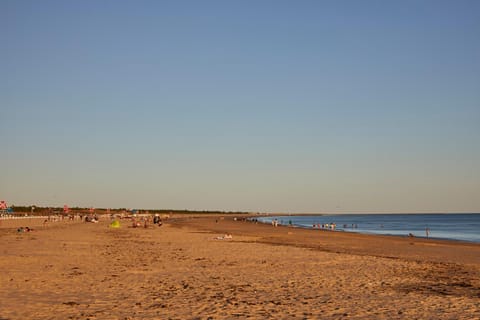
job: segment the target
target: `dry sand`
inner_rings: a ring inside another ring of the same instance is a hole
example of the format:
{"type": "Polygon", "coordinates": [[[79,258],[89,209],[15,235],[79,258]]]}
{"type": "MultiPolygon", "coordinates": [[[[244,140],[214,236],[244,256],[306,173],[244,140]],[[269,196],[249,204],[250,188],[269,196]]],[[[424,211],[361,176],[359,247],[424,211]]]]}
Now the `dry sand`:
{"type": "Polygon", "coordinates": [[[14,222],[3,222],[0,231],[0,319],[294,319],[480,319],[480,244],[361,235],[283,227],[278,228],[225,218],[208,217],[172,219],[162,227],[128,228],[129,223],[123,220],[121,229],[109,229],[107,220],[97,223],[61,222],[44,227],[39,224],[34,232],[17,234],[14,222]],[[232,240],[214,240],[225,233],[233,234],[232,240]]]}

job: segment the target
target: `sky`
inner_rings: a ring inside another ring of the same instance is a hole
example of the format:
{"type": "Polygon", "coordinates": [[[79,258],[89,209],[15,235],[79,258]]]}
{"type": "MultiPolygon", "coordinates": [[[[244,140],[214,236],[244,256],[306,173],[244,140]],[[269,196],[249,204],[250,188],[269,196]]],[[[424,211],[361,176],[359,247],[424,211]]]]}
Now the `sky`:
{"type": "Polygon", "coordinates": [[[77,1],[20,1],[0,0],[0,199],[14,205],[149,208],[238,211],[343,213],[366,212],[480,212],[480,1],[474,1],[77,1]]]}

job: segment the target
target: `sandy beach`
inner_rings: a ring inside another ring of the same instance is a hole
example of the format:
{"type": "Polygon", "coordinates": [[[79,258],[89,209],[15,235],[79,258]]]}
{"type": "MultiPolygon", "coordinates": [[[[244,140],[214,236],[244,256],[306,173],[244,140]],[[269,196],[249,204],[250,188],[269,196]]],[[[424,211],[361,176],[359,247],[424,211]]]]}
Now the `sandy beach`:
{"type": "Polygon", "coordinates": [[[58,222],[44,226],[36,221],[29,221],[34,232],[16,233],[17,224],[26,226],[25,221],[2,221],[0,228],[0,269],[0,319],[287,319],[480,319],[480,245],[452,241],[365,235],[264,225],[243,221],[234,221],[232,217],[208,217],[178,217],[170,219],[161,227],[131,228],[128,221],[122,220],[120,229],[108,228],[109,220],[102,220],[98,223],[58,222]],[[224,234],[232,234],[232,239],[219,240],[224,234]]]}

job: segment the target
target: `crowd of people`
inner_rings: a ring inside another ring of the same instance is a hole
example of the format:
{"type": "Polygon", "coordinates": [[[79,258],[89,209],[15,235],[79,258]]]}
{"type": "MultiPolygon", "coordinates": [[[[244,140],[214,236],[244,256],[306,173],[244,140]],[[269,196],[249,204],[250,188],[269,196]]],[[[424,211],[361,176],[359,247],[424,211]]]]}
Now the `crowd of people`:
{"type": "Polygon", "coordinates": [[[153,222],[153,225],[158,225],[156,226],[161,227],[163,224],[161,217],[157,214],[153,217],[153,221],[151,216],[131,217],[132,223],[132,227],[135,228],[141,227],[148,228],[151,223],[153,222]]]}

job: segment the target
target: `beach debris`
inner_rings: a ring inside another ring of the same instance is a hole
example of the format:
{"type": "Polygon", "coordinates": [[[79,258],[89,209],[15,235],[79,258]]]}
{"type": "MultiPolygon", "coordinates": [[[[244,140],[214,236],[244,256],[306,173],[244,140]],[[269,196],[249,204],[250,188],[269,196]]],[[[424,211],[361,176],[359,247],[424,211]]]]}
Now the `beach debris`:
{"type": "Polygon", "coordinates": [[[224,234],[226,235],[214,237],[214,240],[226,240],[231,239],[234,237],[230,234],[224,234]]]}

